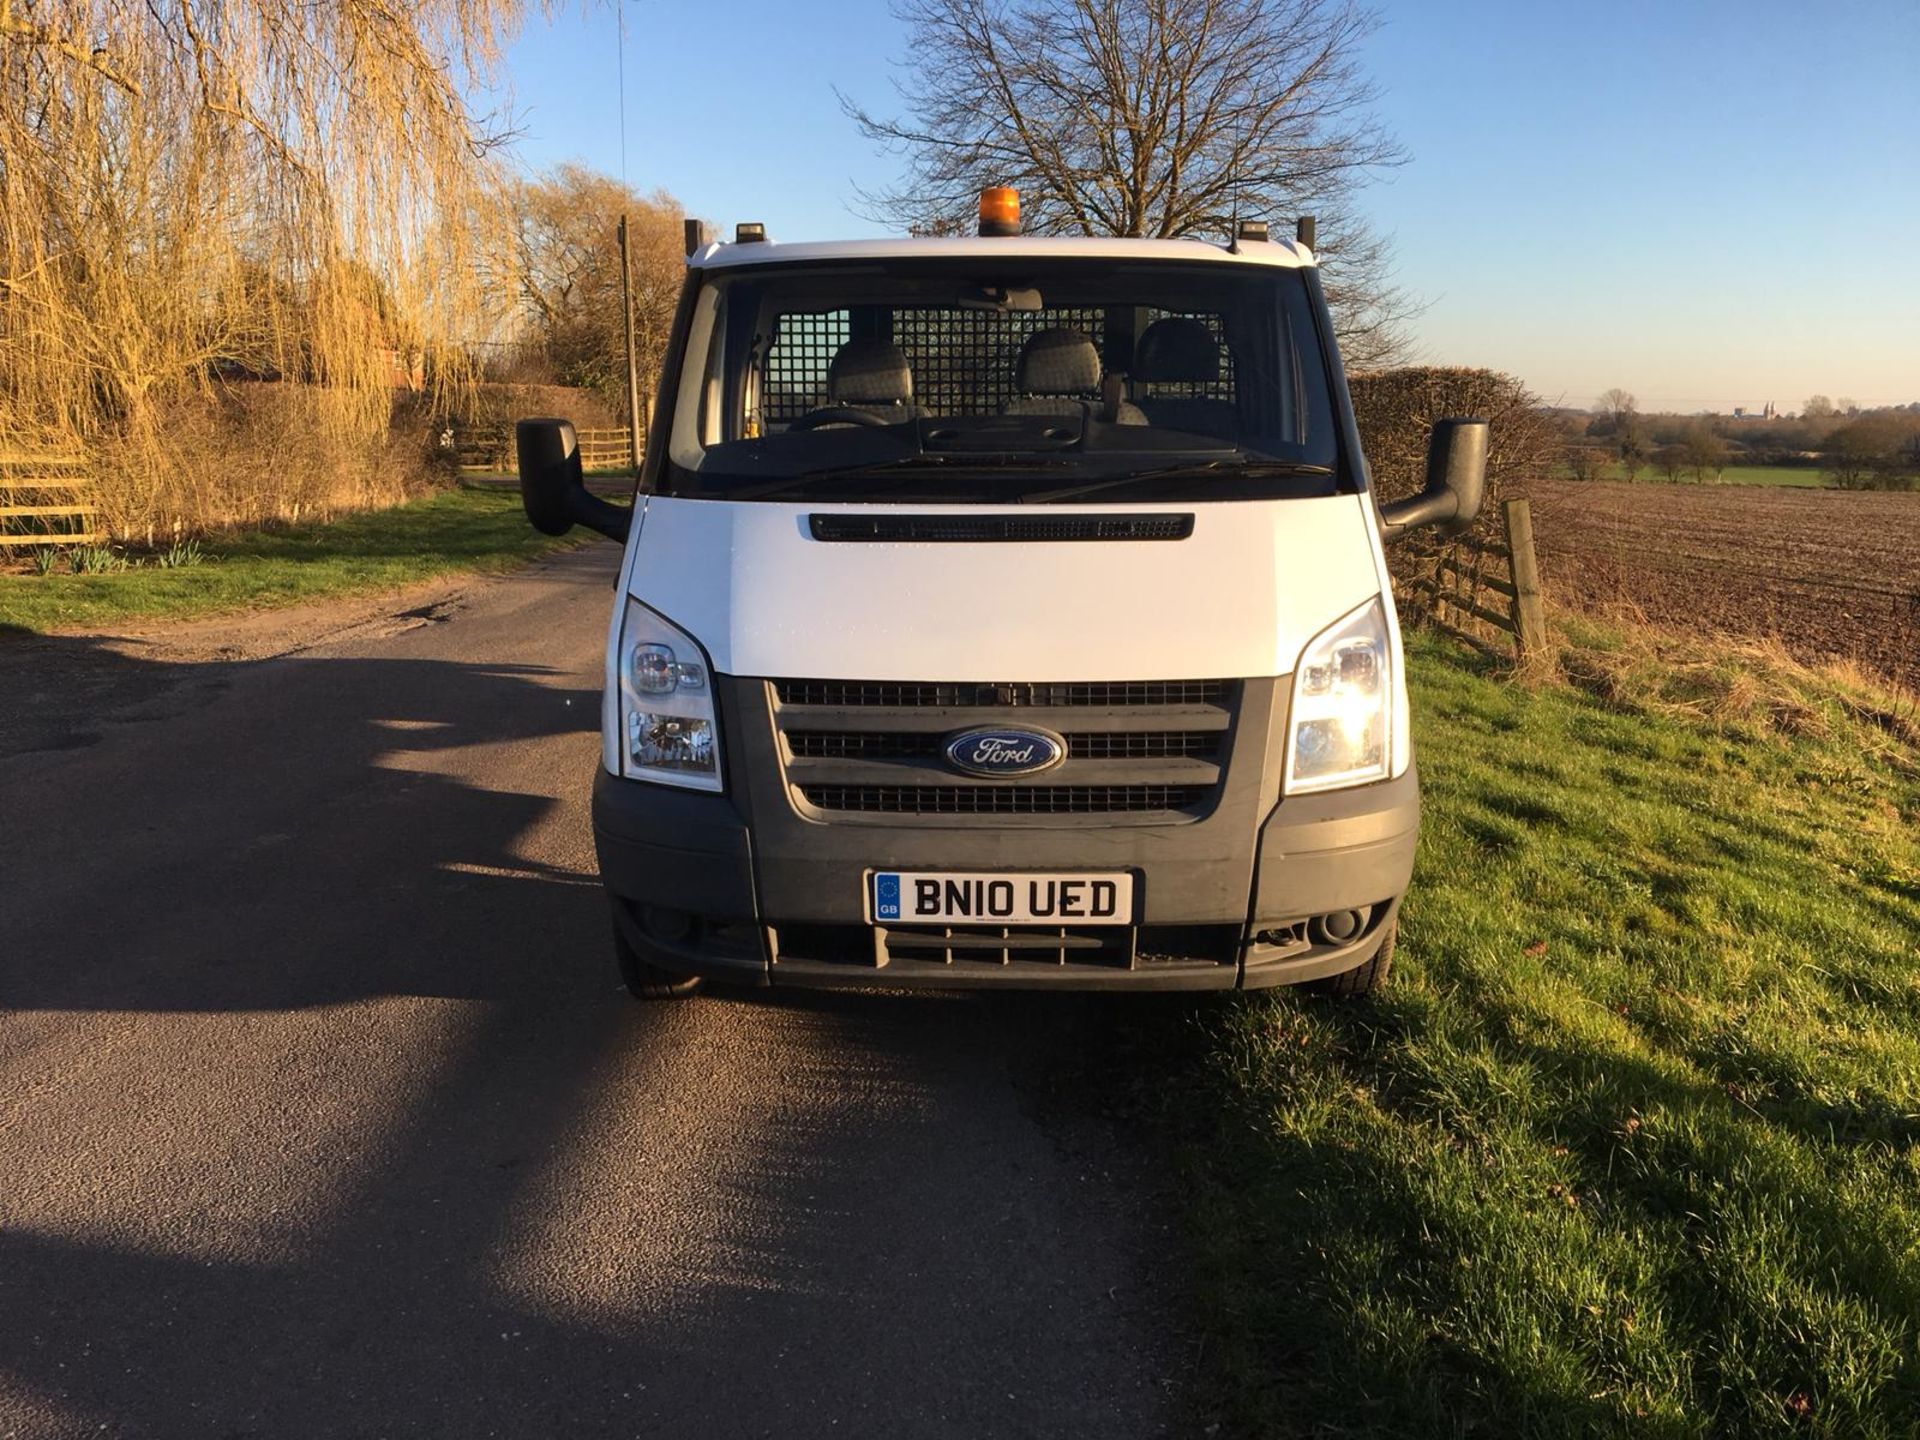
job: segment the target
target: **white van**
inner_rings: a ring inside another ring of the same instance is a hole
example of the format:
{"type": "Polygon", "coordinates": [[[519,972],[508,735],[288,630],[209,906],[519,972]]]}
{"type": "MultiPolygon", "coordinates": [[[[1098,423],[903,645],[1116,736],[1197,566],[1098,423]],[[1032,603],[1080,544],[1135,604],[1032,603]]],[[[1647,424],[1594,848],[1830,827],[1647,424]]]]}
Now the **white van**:
{"type": "Polygon", "coordinates": [[[1338,993],[1369,993],[1386,979],[1420,811],[1402,655],[1382,543],[1414,525],[1465,526],[1481,505],[1486,422],[1444,420],[1435,429],[1426,491],[1394,506],[1375,505],[1312,251],[1244,224],[1230,241],[1023,237],[988,191],[981,236],[777,245],[756,226],[693,252],[631,510],[587,493],[570,424],[522,421],[517,439],[526,512],[548,534],[583,522],[626,547],[607,643],[603,758],[592,798],[595,836],[623,976],[636,995],[682,994],[706,979],[755,985],[1221,989],[1317,981],[1338,993]]]}

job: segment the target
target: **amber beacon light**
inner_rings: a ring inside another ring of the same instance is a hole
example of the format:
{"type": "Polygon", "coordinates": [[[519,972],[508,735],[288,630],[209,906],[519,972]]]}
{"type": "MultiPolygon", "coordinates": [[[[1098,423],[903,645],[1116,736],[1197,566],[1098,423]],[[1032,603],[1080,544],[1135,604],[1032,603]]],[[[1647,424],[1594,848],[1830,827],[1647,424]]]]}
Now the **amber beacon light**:
{"type": "Polygon", "coordinates": [[[981,190],[979,205],[979,234],[983,236],[1007,236],[1020,234],[1020,205],[1018,191],[1010,187],[996,186],[981,190]]]}

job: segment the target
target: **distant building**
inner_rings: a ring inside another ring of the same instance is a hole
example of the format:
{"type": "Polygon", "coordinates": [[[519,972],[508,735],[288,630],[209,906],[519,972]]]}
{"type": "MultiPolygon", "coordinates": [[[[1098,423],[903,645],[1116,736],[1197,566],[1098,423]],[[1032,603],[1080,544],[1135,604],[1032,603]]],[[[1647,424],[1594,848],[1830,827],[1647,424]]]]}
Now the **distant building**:
{"type": "Polygon", "coordinates": [[[390,388],[418,391],[424,389],[424,353],[418,349],[404,350],[397,348],[386,348],[375,352],[386,373],[386,382],[390,388]]]}

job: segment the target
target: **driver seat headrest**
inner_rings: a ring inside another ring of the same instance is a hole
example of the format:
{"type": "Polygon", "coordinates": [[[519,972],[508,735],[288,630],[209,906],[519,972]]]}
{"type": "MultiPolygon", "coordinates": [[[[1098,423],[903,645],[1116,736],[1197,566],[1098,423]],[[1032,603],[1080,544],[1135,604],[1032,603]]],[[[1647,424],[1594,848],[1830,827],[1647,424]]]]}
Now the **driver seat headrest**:
{"type": "Polygon", "coordinates": [[[1150,324],[1140,337],[1135,355],[1134,378],[1142,382],[1208,384],[1218,381],[1221,371],[1220,346],[1204,323],[1191,317],[1173,316],[1159,319],[1150,324]]]}
{"type": "Polygon", "coordinates": [[[827,380],[828,397],[832,404],[863,406],[907,406],[913,402],[913,382],[911,368],[906,355],[898,346],[884,340],[850,340],[839,347],[829,365],[827,380]]]}

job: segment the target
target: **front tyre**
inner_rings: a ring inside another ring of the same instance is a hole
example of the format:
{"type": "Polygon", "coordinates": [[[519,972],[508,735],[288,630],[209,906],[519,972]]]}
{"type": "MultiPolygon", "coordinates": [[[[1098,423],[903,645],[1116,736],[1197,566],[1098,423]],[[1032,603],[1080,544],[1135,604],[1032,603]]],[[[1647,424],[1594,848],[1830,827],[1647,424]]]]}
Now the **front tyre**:
{"type": "Polygon", "coordinates": [[[1370,959],[1351,970],[1313,982],[1309,987],[1318,993],[1345,999],[1372,996],[1384,988],[1389,978],[1397,936],[1397,917],[1384,928],[1380,945],[1370,959]]]}
{"type": "Polygon", "coordinates": [[[652,1001],[685,998],[701,990],[702,979],[661,963],[650,953],[639,949],[630,942],[616,917],[613,924],[614,950],[620,974],[627,991],[634,999],[652,1001]]]}

